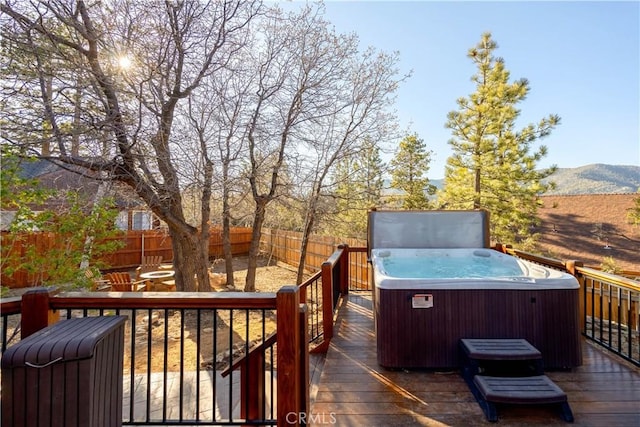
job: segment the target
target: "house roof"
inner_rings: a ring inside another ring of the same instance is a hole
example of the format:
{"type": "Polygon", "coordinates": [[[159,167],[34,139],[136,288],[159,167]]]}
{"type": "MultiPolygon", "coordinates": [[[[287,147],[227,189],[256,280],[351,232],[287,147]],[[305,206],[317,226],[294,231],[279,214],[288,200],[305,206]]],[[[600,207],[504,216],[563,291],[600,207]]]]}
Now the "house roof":
{"type": "Polygon", "coordinates": [[[628,217],[629,210],[634,206],[634,200],[639,196],[636,192],[626,194],[594,194],[546,196],[540,197],[543,205],[537,213],[542,222],[536,231],[540,233],[538,244],[539,250],[556,259],[583,261],[585,266],[600,267],[606,257],[612,257],[617,267],[625,270],[640,271],[640,227],[629,222],[628,217]]]}
{"type": "MultiPolygon", "coordinates": [[[[21,176],[28,178],[38,179],[39,185],[45,188],[53,189],[61,191],[75,191],[85,196],[91,201],[94,195],[99,191],[100,182],[96,178],[96,173],[80,167],[67,164],[66,168],[61,167],[52,162],[44,160],[24,162],[21,165],[21,176]]],[[[107,193],[113,196],[117,205],[122,209],[133,208],[144,206],[144,204],[134,192],[127,185],[117,182],[108,182],[108,188],[107,193]]],[[[49,200],[49,205],[65,202],[61,200],[49,200]]]]}

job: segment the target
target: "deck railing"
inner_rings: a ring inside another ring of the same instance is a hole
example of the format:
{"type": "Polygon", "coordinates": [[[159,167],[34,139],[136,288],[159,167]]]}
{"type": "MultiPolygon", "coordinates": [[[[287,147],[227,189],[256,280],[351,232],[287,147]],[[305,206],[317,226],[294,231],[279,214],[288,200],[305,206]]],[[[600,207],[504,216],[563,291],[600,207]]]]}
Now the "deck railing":
{"type": "Polygon", "coordinates": [[[576,267],[576,276],[581,284],[582,296],[582,327],[583,335],[614,353],[640,367],[640,316],[639,312],[640,296],[640,283],[636,281],[619,276],[584,267],[576,267]]]}
{"type": "Polygon", "coordinates": [[[299,286],[283,287],[277,294],[261,293],[105,293],[57,292],[43,288],[28,292],[20,298],[3,299],[1,306],[2,334],[2,349],[62,318],[114,315],[128,316],[125,331],[123,425],[167,424],[174,425],[290,425],[303,420],[309,405],[309,349],[315,352],[325,351],[333,334],[333,318],[340,294],[347,292],[348,247],[343,245],[323,264],[321,270],[299,286]]]}
{"type": "Polygon", "coordinates": [[[301,399],[306,389],[299,376],[287,372],[308,372],[308,348],[300,343],[306,342],[306,310],[300,304],[300,289],[295,286],[285,286],[277,293],[139,293],[55,293],[43,288],[23,294],[19,307],[14,300],[2,302],[3,338],[11,334],[10,324],[16,321],[15,316],[21,311],[21,336],[25,337],[60,318],[114,315],[128,316],[125,330],[123,425],[171,424],[175,425],[275,425],[289,413],[297,414],[308,410],[301,399]],[[237,361],[256,347],[263,347],[262,356],[257,363],[255,358],[237,361]],[[278,339],[272,339],[272,333],[279,330],[278,339]],[[232,367],[229,371],[224,375],[225,367],[232,367]]]}
{"type": "Polygon", "coordinates": [[[640,316],[639,312],[640,296],[640,282],[621,276],[607,273],[591,268],[583,267],[581,263],[576,261],[562,261],[501,246],[495,249],[549,267],[564,271],[575,276],[580,284],[580,296],[581,333],[587,338],[635,365],[640,366],[640,316]]]}

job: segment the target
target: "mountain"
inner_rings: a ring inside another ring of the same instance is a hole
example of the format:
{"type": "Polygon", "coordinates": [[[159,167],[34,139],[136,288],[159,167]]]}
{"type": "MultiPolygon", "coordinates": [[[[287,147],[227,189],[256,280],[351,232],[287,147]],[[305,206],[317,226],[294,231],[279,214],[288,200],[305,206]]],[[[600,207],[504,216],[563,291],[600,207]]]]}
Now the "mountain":
{"type": "MultiPolygon", "coordinates": [[[[556,189],[545,193],[545,195],[603,194],[636,193],[640,188],[640,166],[624,165],[593,164],[574,168],[560,168],[545,181],[552,181],[556,183],[556,189]]],[[[401,193],[396,190],[389,189],[390,179],[383,182],[388,195],[393,195],[401,193]]],[[[441,189],[444,183],[444,179],[430,179],[429,183],[441,189]]]]}
{"type": "Polygon", "coordinates": [[[557,189],[545,193],[545,195],[592,194],[633,193],[637,192],[640,187],[640,166],[622,165],[593,164],[575,168],[560,168],[551,176],[547,180],[556,183],[557,189]]]}

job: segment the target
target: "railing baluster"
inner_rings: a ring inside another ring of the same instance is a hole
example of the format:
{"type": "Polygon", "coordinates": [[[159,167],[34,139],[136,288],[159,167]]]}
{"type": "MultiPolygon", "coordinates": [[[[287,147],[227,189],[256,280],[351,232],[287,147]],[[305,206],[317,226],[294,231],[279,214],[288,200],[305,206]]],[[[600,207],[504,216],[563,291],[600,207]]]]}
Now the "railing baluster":
{"type": "Polygon", "coordinates": [[[168,337],[169,323],[169,310],[165,308],[164,311],[164,324],[163,335],[164,339],[163,346],[164,353],[163,358],[163,394],[162,415],[162,419],[164,423],[167,419],[167,409],[168,387],[168,356],[169,354],[168,349],[169,335],[168,337]]]}
{"type": "MultiPolygon", "coordinates": [[[[612,319],[613,315],[612,310],[612,286],[608,285],[608,310],[609,316],[608,314],[609,319],[608,324],[608,341],[611,346],[612,340],[612,319]]],[[[619,320],[619,316],[618,319],[618,323],[620,323],[619,320]]]]}
{"type": "Polygon", "coordinates": [[[200,421],[200,370],[201,364],[200,360],[201,352],[201,311],[200,310],[196,311],[196,321],[196,364],[195,368],[196,376],[196,388],[195,411],[195,417],[196,421],[200,421]]]}
{"type": "Polygon", "coordinates": [[[135,397],[135,360],[136,354],[135,347],[136,325],[136,309],[132,309],[130,313],[130,381],[129,411],[129,421],[134,421],[135,397]]]}
{"type": "Polygon", "coordinates": [[[617,316],[618,320],[617,329],[618,338],[619,336],[617,347],[617,352],[621,354],[622,344],[622,339],[620,339],[622,336],[622,309],[623,293],[623,289],[618,287],[617,289],[618,293],[617,300],[618,298],[617,316]]]}
{"type": "Polygon", "coordinates": [[[217,399],[216,401],[217,391],[217,365],[218,345],[217,347],[218,337],[217,333],[218,325],[217,321],[218,319],[218,310],[213,308],[212,313],[212,323],[213,327],[212,336],[213,345],[212,358],[212,368],[213,372],[212,377],[213,377],[212,384],[212,417],[214,422],[217,421],[216,411],[217,399]]]}
{"type": "MultiPolygon", "coordinates": [[[[234,329],[233,314],[233,309],[229,309],[229,340],[228,347],[229,351],[228,360],[228,364],[231,365],[233,364],[233,333],[234,329]]],[[[229,379],[228,396],[229,402],[233,402],[233,372],[229,379]]],[[[233,422],[232,406],[230,403],[228,406],[228,418],[230,422],[233,422]]]]}
{"type": "Polygon", "coordinates": [[[152,330],[153,322],[152,320],[153,312],[151,308],[147,310],[147,351],[146,360],[147,372],[146,377],[147,381],[146,394],[146,401],[145,416],[148,421],[151,416],[151,400],[152,368],[151,370],[152,362],[152,330]]]}
{"type": "Polygon", "coordinates": [[[179,380],[180,389],[179,396],[179,420],[182,421],[184,420],[184,392],[185,388],[184,383],[184,348],[185,326],[185,309],[180,309],[180,332],[181,330],[180,339],[180,362],[179,367],[180,373],[179,380]]]}

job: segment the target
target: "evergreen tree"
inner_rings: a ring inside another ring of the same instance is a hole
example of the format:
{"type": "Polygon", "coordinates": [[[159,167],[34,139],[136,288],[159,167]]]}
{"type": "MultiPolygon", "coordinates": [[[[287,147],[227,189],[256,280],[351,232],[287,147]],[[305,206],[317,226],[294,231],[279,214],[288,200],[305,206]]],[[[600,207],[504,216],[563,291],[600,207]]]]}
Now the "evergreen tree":
{"type": "Polygon", "coordinates": [[[334,179],[337,184],[335,195],[337,200],[336,204],[337,212],[337,222],[331,226],[331,233],[343,237],[353,237],[362,238],[366,237],[367,213],[370,208],[380,205],[383,183],[382,178],[384,167],[380,154],[380,149],[376,143],[367,138],[363,143],[362,150],[358,152],[356,156],[344,159],[337,166],[334,173],[334,179]]]}
{"type": "Polygon", "coordinates": [[[467,97],[458,99],[458,110],[449,113],[446,127],[451,129],[453,137],[449,141],[454,153],[446,161],[444,188],[439,200],[442,205],[450,209],[487,209],[491,215],[491,231],[493,239],[505,243],[518,243],[525,247],[531,247],[537,237],[530,232],[537,221],[538,196],[547,191],[554,184],[541,182],[556,170],[556,166],[546,169],[537,170],[537,164],[548,152],[544,145],[534,151],[532,146],[535,141],[548,135],[561,122],[558,115],[550,115],[535,124],[530,124],[519,130],[514,127],[520,113],[517,104],[525,99],[529,91],[529,83],[525,78],[509,83],[510,73],[505,68],[504,59],[492,56],[498,46],[489,33],[484,33],[479,44],[469,50],[468,56],[477,67],[477,73],[471,78],[476,84],[476,91],[467,97]]]}
{"type": "Polygon", "coordinates": [[[429,209],[430,205],[427,195],[435,195],[436,187],[429,183],[429,179],[425,176],[429,169],[429,165],[431,160],[432,151],[427,150],[423,140],[418,138],[417,134],[408,135],[400,142],[398,151],[390,163],[391,175],[391,188],[397,189],[403,191],[402,204],[402,209],[429,209]]]}
{"type": "Polygon", "coordinates": [[[383,186],[383,178],[382,178],[384,167],[380,154],[380,149],[376,143],[367,138],[363,144],[362,150],[355,159],[356,169],[356,190],[361,193],[363,205],[366,209],[379,205],[383,186]]]}

